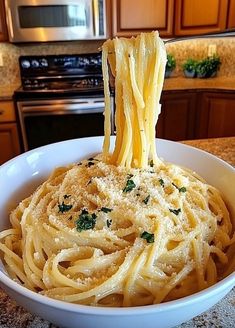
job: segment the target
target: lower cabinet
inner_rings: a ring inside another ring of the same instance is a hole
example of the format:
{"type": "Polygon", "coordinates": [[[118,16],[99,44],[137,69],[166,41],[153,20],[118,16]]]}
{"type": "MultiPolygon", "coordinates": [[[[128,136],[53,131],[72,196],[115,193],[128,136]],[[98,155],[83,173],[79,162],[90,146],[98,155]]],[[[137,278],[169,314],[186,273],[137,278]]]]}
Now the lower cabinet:
{"type": "Polygon", "coordinates": [[[185,93],[179,92],[163,92],[161,100],[162,107],[157,126],[156,130],[157,134],[157,137],[167,139],[178,141],[178,140],[193,139],[195,134],[194,128],[195,126],[196,97],[196,94],[192,92],[185,93]]]}
{"type": "Polygon", "coordinates": [[[160,138],[168,139],[177,141],[181,140],[205,138],[211,138],[235,136],[235,92],[199,91],[201,90],[194,91],[182,90],[180,91],[163,91],[161,100],[162,108],[156,128],[156,136],[160,138]]]}
{"type": "Polygon", "coordinates": [[[20,154],[20,148],[18,132],[15,115],[13,102],[11,101],[0,101],[0,165],[17,155],[20,154]]]}
{"type": "Polygon", "coordinates": [[[227,137],[231,136],[235,136],[235,94],[222,92],[216,93],[205,92],[202,95],[200,103],[201,104],[198,109],[198,116],[196,130],[196,137],[199,138],[227,137]]]}

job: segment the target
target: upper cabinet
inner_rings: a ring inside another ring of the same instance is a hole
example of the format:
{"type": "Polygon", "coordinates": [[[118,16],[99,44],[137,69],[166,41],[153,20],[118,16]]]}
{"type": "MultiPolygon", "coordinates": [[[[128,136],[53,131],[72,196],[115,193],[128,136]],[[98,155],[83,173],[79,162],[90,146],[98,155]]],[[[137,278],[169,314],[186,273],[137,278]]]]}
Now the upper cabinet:
{"type": "Polygon", "coordinates": [[[230,0],[229,10],[228,15],[228,28],[235,28],[235,0],[230,0]]]}
{"type": "Polygon", "coordinates": [[[131,36],[143,32],[155,30],[159,30],[161,37],[166,37],[193,35],[222,30],[229,27],[235,27],[235,0],[114,0],[110,0],[112,16],[111,24],[113,36],[131,36]]]}
{"type": "Polygon", "coordinates": [[[174,0],[112,0],[112,27],[114,36],[126,36],[135,35],[143,31],[148,32],[146,31],[159,30],[162,37],[172,36],[173,31],[173,22],[174,0]]]}
{"type": "Polygon", "coordinates": [[[0,0],[0,42],[2,41],[6,41],[8,40],[8,36],[6,22],[5,16],[6,18],[4,4],[4,0],[0,0]]]}
{"type": "Polygon", "coordinates": [[[214,31],[218,31],[222,30],[226,28],[227,15],[228,5],[228,0],[176,0],[175,13],[175,34],[180,36],[187,35],[200,34],[209,32],[214,31]]]}

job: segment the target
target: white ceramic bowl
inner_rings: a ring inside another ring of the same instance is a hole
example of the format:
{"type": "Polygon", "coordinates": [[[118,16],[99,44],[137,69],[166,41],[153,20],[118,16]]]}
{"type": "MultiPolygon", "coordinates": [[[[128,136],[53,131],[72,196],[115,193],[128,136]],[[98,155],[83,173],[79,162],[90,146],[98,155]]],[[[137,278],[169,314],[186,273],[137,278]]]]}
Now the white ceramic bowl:
{"type": "MultiPolygon", "coordinates": [[[[20,304],[30,311],[62,327],[77,328],[92,328],[96,327],[109,328],[117,328],[130,327],[141,328],[145,327],[152,328],[169,328],[186,321],[210,308],[230,291],[235,284],[235,272],[213,286],[205,290],[181,299],[157,305],[129,308],[112,308],[92,307],[66,303],[39,295],[17,284],[9,278],[0,262],[0,286],[20,304]]],[[[89,157],[101,151],[103,137],[94,137],[67,141],[49,145],[25,153],[11,160],[0,167],[0,231],[9,226],[8,217],[9,211],[21,200],[32,192],[48,175],[55,167],[78,161],[89,157]]],[[[163,140],[157,140],[158,154],[166,160],[190,168],[198,173],[217,188],[221,190],[233,216],[235,219],[235,169],[223,161],[203,151],[175,142],[163,140]]]]}

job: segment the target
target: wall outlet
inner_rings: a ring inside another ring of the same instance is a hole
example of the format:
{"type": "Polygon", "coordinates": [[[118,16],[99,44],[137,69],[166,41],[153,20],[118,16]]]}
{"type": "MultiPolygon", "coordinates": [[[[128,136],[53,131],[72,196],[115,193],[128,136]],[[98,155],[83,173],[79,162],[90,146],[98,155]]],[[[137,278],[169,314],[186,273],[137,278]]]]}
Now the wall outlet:
{"type": "Polygon", "coordinates": [[[3,67],[3,56],[0,52],[0,67],[3,67]]]}
{"type": "Polygon", "coordinates": [[[217,45],[215,44],[209,44],[208,49],[208,56],[210,57],[214,55],[216,55],[217,51],[217,45]]]}

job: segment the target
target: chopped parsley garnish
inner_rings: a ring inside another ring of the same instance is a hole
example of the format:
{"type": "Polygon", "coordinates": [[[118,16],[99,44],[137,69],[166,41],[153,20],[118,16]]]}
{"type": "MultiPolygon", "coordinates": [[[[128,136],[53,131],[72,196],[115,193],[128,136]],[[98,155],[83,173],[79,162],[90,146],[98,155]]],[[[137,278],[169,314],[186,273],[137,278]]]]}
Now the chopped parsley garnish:
{"type": "Polygon", "coordinates": [[[176,215],[178,215],[181,211],[180,207],[179,209],[169,209],[170,211],[171,212],[175,214],[176,215]]]}
{"type": "Polygon", "coordinates": [[[153,243],[154,241],[154,234],[150,233],[146,231],[145,231],[139,236],[142,238],[146,240],[148,244],[149,243],[153,243]]]}
{"type": "Polygon", "coordinates": [[[160,177],[159,182],[162,187],[164,187],[165,184],[164,183],[163,179],[161,178],[160,177]]]}
{"type": "Polygon", "coordinates": [[[65,194],[63,197],[65,198],[63,199],[66,199],[72,196],[70,195],[65,194]]]}
{"type": "Polygon", "coordinates": [[[150,198],[150,195],[149,195],[142,201],[146,204],[147,204],[150,198]]]}
{"type": "Polygon", "coordinates": [[[171,184],[179,190],[179,192],[186,192],[187,191],[186,187],[179,187],[175,184],[173,183],[171,184]]]}
{"type": "Polygon", "coordinates": [[[59,210],[59,212],[63,213],[69,211],[72,207],[72,205],[68,205],[63,202],[61,203],[63,204],[58,204],[59,210]]]}
{"type": "Polygon", "coordinates": [[[91,167],[91,166],[95,165],[95,163],[91,161],[88,161],[87,166],[87,167],[91,167]]]}
{"type": "Polygon", "coordinates": [[[127,177],[129,179],[130,179],[135,175],[131,174],[128,174],[127,177]]]}
{"type": "Polygon", "coordinates": [[[95,159],[92,157],[87,159],[89,160],[87,161],[93,161],[95,159]]]}
{"type": "Polygon", "coordinates": [[[103,207],[99,210],[105,213],[111,212],[112,210],[112,209],[104,207],[103,207]]]}
{"type": "Polygon", "coordinates": [[[112,223],[112,219],[108,219],[106,222],[108,229],[110,227],[112,223]]]}
{"type": "Polygon", "coordinates": [[[97,215],[94,213],[89,214],[87,210],[82,210],[81,214],[80,214],[78,219],[75,222],[77,231],[81,232],[83,230],[87,230],[92,229],[95,227],[97,215]]]}
{"type": "Polygon", "coordinates": [[[152,159],[150,162],[150,167],[153,167],[154,165],[154,163],[152,159]]]}
{"type": "Polygon", "coordinates": [[[128,192],[129,192],[135,188],[136,186],[133,180],[132,179],[128,179],[126,183],[126,185],[124,189],[123,188],[123,192],[127,193],[128,192]]]}

